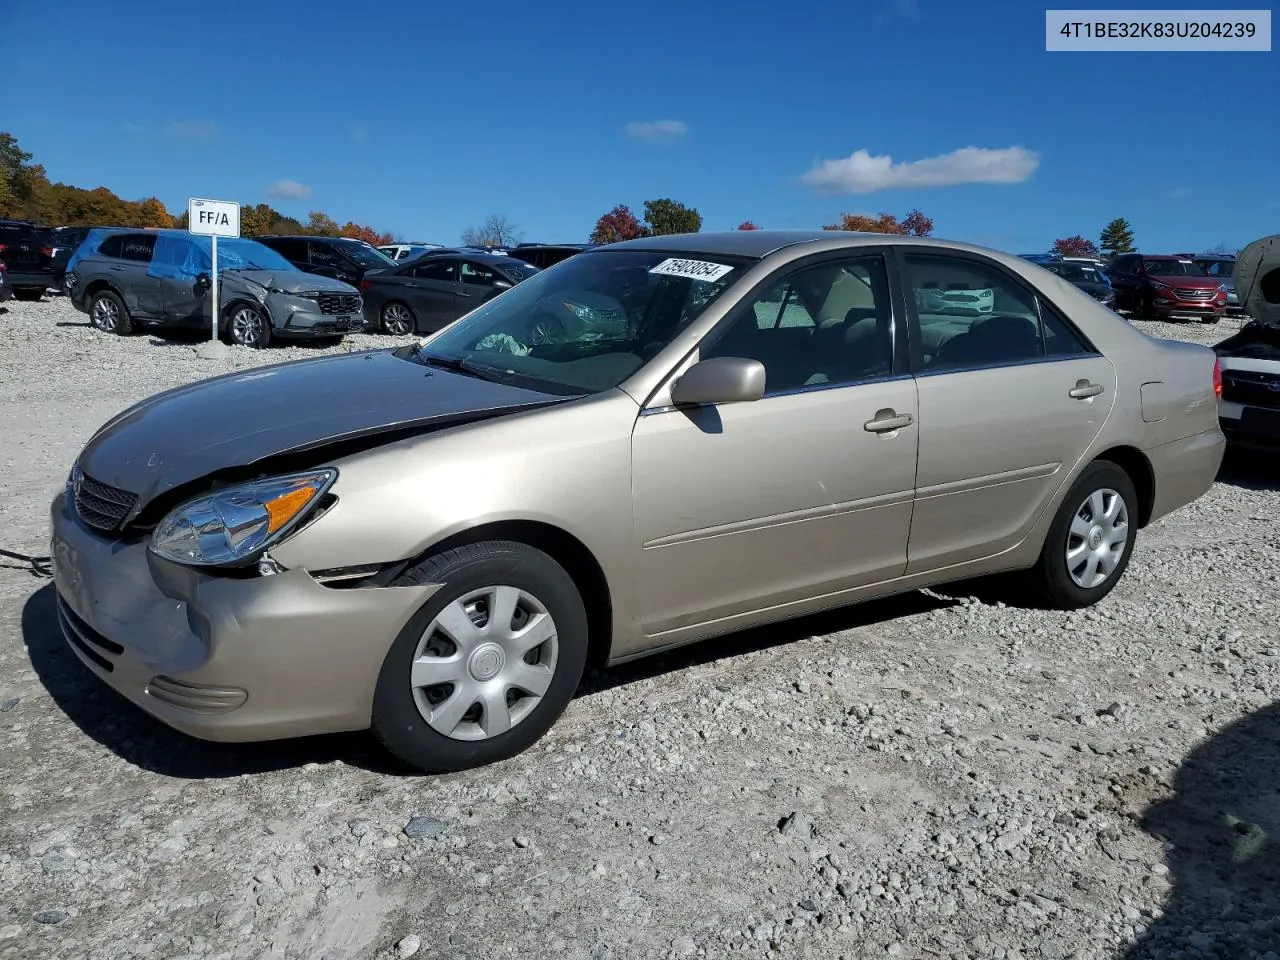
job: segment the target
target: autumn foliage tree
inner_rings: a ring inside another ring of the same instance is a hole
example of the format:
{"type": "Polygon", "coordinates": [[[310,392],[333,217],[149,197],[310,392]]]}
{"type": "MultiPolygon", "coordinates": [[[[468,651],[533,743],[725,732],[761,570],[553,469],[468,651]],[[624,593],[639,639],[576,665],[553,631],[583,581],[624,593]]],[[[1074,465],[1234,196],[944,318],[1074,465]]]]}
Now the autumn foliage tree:
{"type": "Polygon", "coordinates": [[[1099,257],[1099,250],[1094,243],[1079,235],[1074,235],[1069,237],[1057,239],[1054,243],[1051,251],[1060,256],[1069,257],[1099,257]]]}
{"type": "Polygon", "coordinates": [[[645,223],[649,233],[656,236],[700,232],[702,224],[702,218],[699,212],[695,209],[668,198],[662,198],[644,202],[645,223]]]}
{"type": "Polygon", "coordinates": [[[863,232],[909,236],[930,236],[934,225],[933,220],[918,210],[911,210],[900,222],[894,214],[881,213],[874,217],[844,213],[839,223],[824,226],[823,230],[863,232]]]}
{"type": "Polygon", "coordinates": [[[599,218],[589,238],[589,242],[596,244],[607,244],[639,238],[647,235],[647,229],[625,204],[619,204],[599,218]]]}
{"type": "Polygon", "coordinates": [[[761,228],[749,219],[739,224],[736,229],[739,230],[758,230],[761,228]]]}

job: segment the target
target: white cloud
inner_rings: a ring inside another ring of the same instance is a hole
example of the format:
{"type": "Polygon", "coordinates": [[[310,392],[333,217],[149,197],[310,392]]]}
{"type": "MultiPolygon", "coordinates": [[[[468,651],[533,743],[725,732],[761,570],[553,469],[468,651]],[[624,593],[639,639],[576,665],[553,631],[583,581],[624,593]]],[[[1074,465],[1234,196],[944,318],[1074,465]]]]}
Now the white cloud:
{"type": "Polygon", "coordinates": [[[289,179],[280,179],[268,186],[265,192],[267,197],[275,199],[285,199],[298,200],[305,199],[311,196],[312,192],[311,188],[299,182],[289,179]]]}
{"type": "Polygon", "coordinates": [[[857,150],[847,158],[819,161],[800,181],[822,193],[864,194],[886,189],[939,187],[973,183],[1006,184],[1025,182],[1039,166],[1039,155],[1018,146],[994,149],[969,146],[939,156],[895,163],[890,155],[872,155],[864,149],[857,150]]]}
{"type": "Polygon", "coordinates": [[[1168,198],[1172,200],[1180,200],[1185,199],[1191,196],[1191,191],[1184,187],[1178,187],[1169,191],[1168,198]]]}
{"type": "Polygon", "coordinates": [[[631,122],[626,125],[625,132],[629,137],[653,142],[674,140],[684,136],[688,131],[687,124],[678,120],[668,119],[645,122],[631,122]]]}
{"type": "Polygon", "coordinates": [[[206,140],[211,139],[217,134],[217,128],[215,122],[204,120],[190,120],[170,123],[165,128],[165,132],[172,138],[186,140],[206,140]]]}

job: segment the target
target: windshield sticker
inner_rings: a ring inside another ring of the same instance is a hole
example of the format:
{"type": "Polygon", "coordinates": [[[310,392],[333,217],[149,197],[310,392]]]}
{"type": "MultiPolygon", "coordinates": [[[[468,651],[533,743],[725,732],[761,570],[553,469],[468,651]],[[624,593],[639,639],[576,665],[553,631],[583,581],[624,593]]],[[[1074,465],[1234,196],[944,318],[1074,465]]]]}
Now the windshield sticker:
{"type": "Polygon", "coordinates": [[[669,258],[651,269],[649,273],[684,277],[697,280],[714,281],[719,279],[732,271],[733,267],[711,262],[674,258],[669,258]]]}

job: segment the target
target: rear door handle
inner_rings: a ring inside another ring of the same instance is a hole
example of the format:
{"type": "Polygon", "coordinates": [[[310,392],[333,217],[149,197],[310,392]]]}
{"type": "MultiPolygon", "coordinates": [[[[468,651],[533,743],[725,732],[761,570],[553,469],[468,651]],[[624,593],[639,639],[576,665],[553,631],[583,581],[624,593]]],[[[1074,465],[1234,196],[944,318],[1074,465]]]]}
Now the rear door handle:
{"type": "Polygon", "coordinates": [[[1091,398],[1100,394],[1104,391],[1103,385],[1093,383],[1086,379],[1078,380],[1074,388],[1070,390],[1068,395],[1072,398],[1081,400],[1091,398]]]}
{"type": "Polygon", "coordinates": [[[913,417],[909,414],[898,415],[893,408],[885,408],[876,412],[875,417],[864,423],[864,429],[869,432],[878,433],[888,433],[909,426],[914,422],[913,417]]]}

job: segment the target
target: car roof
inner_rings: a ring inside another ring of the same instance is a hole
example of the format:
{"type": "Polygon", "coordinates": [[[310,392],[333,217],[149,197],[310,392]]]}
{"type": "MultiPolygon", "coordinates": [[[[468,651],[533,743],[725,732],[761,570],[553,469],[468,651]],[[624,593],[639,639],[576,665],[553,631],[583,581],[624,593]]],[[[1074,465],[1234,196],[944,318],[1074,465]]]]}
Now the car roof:
{"type": "Polygon", "coordinates": [[[1178,254],[1170,255],[1140,254],[1146,260],[1162,260],[1184,261],[1192,258],[1191,256],[1178,254]]]}
{"type": "Polygon", "coordinates": [[[813,247],[813,252],[872,246],[896,245],[907,246],[919,245],[1018,260],[1015,256],[989,247],[937,238],[848,231],[817,230],[779,230],[731,231],[664,235],[637,239],[599,246],[585,251],[583,255],[595,255],[617,249],[680,253],[685,255],[734,256],[761,259],[777,251],[802,245],[813,247]]]}

